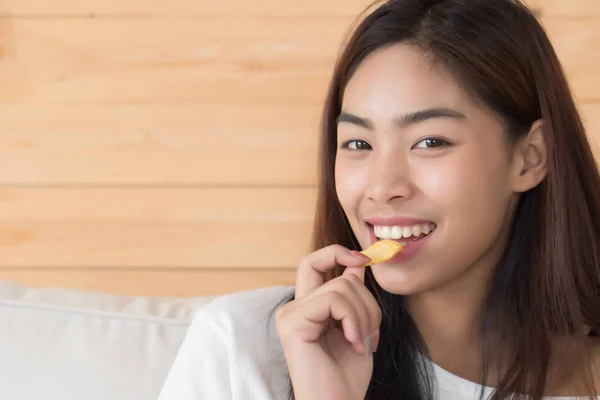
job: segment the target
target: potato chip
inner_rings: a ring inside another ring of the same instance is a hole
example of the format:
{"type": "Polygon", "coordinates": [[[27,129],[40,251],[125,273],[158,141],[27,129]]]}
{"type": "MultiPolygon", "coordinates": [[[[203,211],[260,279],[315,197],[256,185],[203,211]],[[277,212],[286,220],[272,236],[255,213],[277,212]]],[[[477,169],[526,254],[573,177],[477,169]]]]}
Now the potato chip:
{"type": "Polygon", "coordinates": [[[394,257],[397,253],[403,249],[403,245],[398,242],[394,240],[388,239],[376,241],[372,246],[360,252],[368,257],[372,260],[364,265],[364,267],[371,265],[376,264],[382,263],[387,261],[394,257]]]}

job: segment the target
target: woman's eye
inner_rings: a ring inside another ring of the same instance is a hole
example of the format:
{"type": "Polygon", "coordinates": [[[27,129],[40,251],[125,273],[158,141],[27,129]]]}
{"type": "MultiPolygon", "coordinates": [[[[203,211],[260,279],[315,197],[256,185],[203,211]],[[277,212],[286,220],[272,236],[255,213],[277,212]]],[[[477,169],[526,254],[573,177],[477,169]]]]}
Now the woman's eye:
{"type": "Polygon", "coordinates": [[[449,142],[443,139],[439,138],[432,137],[430,138],[426,138],[418,142],[414,147],[417,148],[434,148],[439,147],[446,146],[450,144],[449,142]]]}
{"type": "Polygon", "coordinates": [[[366,141],[360,140],[351,140],[347,141],[342,144],[342,148],[347,148],[353,150],[371,150],[372,148],[366,141]]]}

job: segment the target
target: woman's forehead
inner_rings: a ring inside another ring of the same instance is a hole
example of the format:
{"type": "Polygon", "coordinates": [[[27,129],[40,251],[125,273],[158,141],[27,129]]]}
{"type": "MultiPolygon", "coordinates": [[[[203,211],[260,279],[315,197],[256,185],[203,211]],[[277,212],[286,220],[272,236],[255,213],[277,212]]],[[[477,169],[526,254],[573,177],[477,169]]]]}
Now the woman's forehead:
{"type": "Polygon", "coordinates": [[[386,118],[399,113],[410,113],[425,109],[438,108],[463,109],[473,104],[469,96],[461,87],[451,74],[439,65],[434,65],[417,47],[401,44],[397,44],[377,51],[368,56],[358,67],[345,88],[342,100],[342,109],[355,113],[377,117],[386,118]]]}

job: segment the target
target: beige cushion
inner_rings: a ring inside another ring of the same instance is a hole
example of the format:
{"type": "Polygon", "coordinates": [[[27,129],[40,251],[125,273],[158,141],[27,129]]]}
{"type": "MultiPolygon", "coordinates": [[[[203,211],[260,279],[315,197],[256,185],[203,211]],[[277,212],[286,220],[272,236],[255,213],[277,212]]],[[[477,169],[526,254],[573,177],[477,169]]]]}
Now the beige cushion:
{"type": "Polygon", "coordinates": [[[156,399],[195,311],[209,301],[211,296],[186,299],[127,297],[70,290],[31,288],[0,281],[0,399],[25,400],[150,400],[156,399]]]}

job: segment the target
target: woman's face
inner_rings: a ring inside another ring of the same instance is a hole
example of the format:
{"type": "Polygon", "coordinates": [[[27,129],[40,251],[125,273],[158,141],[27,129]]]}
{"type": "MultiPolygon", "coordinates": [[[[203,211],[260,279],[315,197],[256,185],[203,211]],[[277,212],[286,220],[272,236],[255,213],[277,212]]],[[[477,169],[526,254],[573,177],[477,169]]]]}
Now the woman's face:
{"type": "Polygon", "coordinates": [[[414,294],[442,287],[468,274],[485,278],[497,262],[506,244],[510,217],[517,200],[514,188],[513,149],[499,119],[472,99],[440,64],[435,66],[414,47],[398,44],[378,50],[364,60],[347,85],[343,98],[342,111],[338,123],[338,145],[335,170],[336,190],[341,204],[360,244],[364,249],[380,238],[391,238],[406,243],[405,249],[392,260],[372,267],[375,278],[386,291],[399,294],[414,294]]]}

